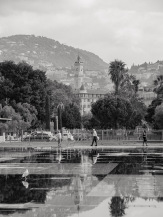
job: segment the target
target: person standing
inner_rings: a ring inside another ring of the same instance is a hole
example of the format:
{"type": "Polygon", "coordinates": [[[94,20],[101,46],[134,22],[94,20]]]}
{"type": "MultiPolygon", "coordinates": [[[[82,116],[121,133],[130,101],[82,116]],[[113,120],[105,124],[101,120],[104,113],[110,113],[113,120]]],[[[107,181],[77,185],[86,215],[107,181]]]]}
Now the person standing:
{"type": "Polygon", "coordinates": [[[146,144],[147,147],[147,134],[145,129],[143,132],[143,146],[146,144]]]}
{"type": "Polygon", "coordinates": [[[58,147],[62,146],[61,145],[61,140],[62,136],[60,130],[58,130],[57,139],[58,137],[58,147]]]}
{"type": "Polygon", "coordinates": [[[97,133],[95,129],[93,129],[93,136],[92,145],[91,145],[92,147],[95,141],[96,146],[95,144],[96,147],[97,145],[97,133]]]}

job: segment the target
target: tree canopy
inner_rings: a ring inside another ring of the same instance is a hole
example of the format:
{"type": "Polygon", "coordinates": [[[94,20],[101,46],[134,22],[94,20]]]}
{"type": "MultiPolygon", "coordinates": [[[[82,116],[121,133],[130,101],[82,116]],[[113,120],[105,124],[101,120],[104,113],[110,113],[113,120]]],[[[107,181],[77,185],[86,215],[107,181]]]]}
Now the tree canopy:
{"type": "Polygon", "coordinates": [[[163,103],[160,104],[162,105],[157,106],[155,110],[155,115],[153,116],[155,123],[156,127],[159,129],[163,129],[163,103]]]}
{"type": "Polygon", "coordinates": [[[79,98],[73,94],[72,88],[63,84],[59,83],[55,81],[48,80],[44,71],[37,69],[32,69],[34,68],[25,62],[21,62],[17,64],[11,61],[0,62],[0,97],[1,111],[5,106],[5,113],[4,109],[1,115],[7,117],[11,116],[8,110],[14,111],[26,125],[27,127],[24,126],[24,128],[35,128],[40,127],[48,129],[50,128],[50,120],[56,115],[57,109],[58,104],[62,102],[65,107],[73,103],[79,111],[79,98]]]}
{"type": "Polygon", "coordinates": [[[80,100],[79,97],[77,97],[74,93],[73,95],[73,91],[71,87],[63,84],[56,81],[52,81],[48,79],[47,82],[47,91],[50,96],[51,106],[51,112],[52,114],[57,112],[57,107],[61,102],[65,106],[72,103],[78,106],[79,108],[80,104],[80,100]]]}
{"type": "Polygon", "coordinates": [[[0,102],[4,105],[7,98],[7,101],[10,105],[14,103],[26,103],[30,104],[36,108],[38,113],[38,119],[42,122],[44,121],[45,117],[46,92],[46,77],[45,72],[44,72],[40,70],[35,70],[28,64],[24,62],[23,62],[16,64],[14,62],[10,61],[6,61],[1,63],[0,64],[0,70],[1,76],[5,79],[1,79],[0,84],[0,102]]]}
{"type": "Polygon", "coordinates": [[[111,79],[115,86],[115,95],[118,95],[119,93],[120,87],[123,80],[124,82],[125,73],[126,75],[127,69],[125,67],[126,64],[124,62],[117,60],[110,62],[109,67],[109,74],[111,77],[111,79]]]}
{"type": "Polygon", "coordinates": [[[157,106],[161,105],[161,104],[163,101],[163,99],[159,98],[157,98],[153,100],[149,106],[148,105],[147,112],[145,118],[147,122],[151,124],[154,128],[158,128],[157,127],[155,123],[154,114],[155,116],[155,110],[157,106]]]}
{"type": "Polygon", "coordinates": [[[161,75],[157,76],[157,77],[154,81],[154,87],[155,85],[154,91],[157,95],[158,97],[163,95],[163,75],[161,75]]]}
{"type": "Polygon", "coordinates": [[[17,113],[16,110],[11,106],[9,106],[7,105],[2,108],[0,112],[0,116],[3,118],[11,118],[12,121],[9,121],[5,123],[1,123],[0,128],[2,130],[6,130],[10,132],[18,132],[22,130],[28,130],[26,129],[30,128],[31,124],[32,121],[36,121],[37,119],[36,117],[37,111],[28,104],[23,104],[19,103],[18,105],[17,103],[17,113]],[[32,110],[33,112],[30,111],[32,110]]]}
{"type": "Polygon", "coordinates": [[[81,116],[78,106],[72,103],[67,105],[66,105],[64,109],[62,114],[62,118],[63,126],[69,129],[78,128],[78,129],[81,128],[81,116]]]}
{"type": "Polygon", "coordinates": [[[127,129],[136,128],[134,127],[141,123],[142,116],[140,112],[139,112],[135,109],[133,107],[129,100],[122,98],[124,97],[117,96],[109,95],[103,99],[100,99],[96,102],[92,104],[92,110],[91,110],[94,117],[100,122],[101,128],[114,128],[114,129],[126,127],[127,129]]]}

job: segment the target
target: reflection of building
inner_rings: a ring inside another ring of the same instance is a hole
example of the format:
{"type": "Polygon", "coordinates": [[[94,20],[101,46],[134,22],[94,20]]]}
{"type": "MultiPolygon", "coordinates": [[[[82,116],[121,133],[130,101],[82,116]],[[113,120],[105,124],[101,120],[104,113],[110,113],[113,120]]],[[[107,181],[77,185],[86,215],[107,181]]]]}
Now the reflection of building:
{"type": "Polygon", "coordinates": [[[80,204],[81,201],[83,201],[83,192],[84,188],[83,184],[79,175],[78,175],[75,177],[74,178],[73,182],[74,180],[74,202],[76,205],[80,204]]]}

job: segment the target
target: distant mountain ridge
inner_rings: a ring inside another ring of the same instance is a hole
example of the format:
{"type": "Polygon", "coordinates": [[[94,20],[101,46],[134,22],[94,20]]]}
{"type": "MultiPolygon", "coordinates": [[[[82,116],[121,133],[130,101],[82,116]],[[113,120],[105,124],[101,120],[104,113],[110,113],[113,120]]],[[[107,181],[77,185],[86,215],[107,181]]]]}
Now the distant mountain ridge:
{"type": "Polygon", "coordinates": [[[45,69],[50,67],[59,68],[71,68],[73,65],[79,53],[84,63],[84,70],[97,70],[102,71],[108,68],[108,64],[104,62],[101,58],[91,52],[80,49],[77,49],[73,47],[62,44],[55,40],[40,36],[28,35],[15,35],[12,36],[0,38],[0,61],[8,60],[12,60],[16,62],[25,61],[30,64],[36,67],[41,66],[45,68],[45,69]]]}

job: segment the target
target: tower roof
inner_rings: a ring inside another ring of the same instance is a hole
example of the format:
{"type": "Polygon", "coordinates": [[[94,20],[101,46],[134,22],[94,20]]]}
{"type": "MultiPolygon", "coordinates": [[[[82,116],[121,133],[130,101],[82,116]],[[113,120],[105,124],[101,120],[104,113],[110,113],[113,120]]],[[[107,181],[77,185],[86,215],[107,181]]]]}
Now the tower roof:
{"type": "Polygon", "coordinates": [[[83,83],[80,88],[80,90],[86,90],[85,86],[84,85],[83,83]]]}
{"type": "Polygon", "coordinates": [[[79,90],[80,93],[87,93],[87,91],[84,85],[85,84],[82,84],[79,90]]]}
{"type": "Polygon", "coordinates": [[[83,63],[81,60],[81,58],[79,54],[78,53],[77,61],[74,63],[83,63]]]}

